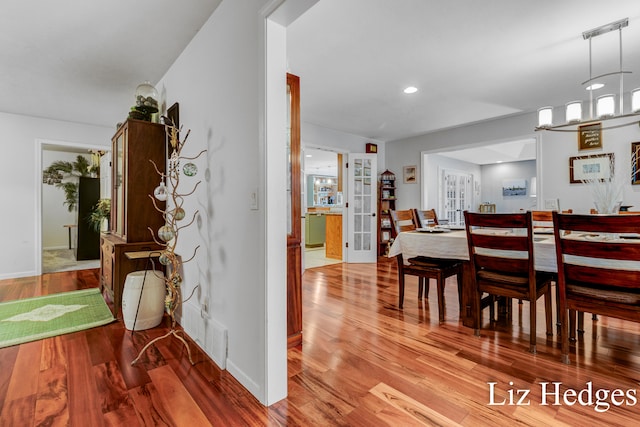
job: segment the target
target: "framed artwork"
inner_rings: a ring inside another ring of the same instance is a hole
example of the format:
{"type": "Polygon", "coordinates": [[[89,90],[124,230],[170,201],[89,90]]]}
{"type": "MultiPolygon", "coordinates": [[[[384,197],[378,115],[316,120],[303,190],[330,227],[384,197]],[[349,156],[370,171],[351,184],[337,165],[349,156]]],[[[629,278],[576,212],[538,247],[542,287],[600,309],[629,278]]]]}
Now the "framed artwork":
{"type": "Polygon", "coordinates": [[[602,148],[602,127],[601,123],[596,123],[587,125],[579,126],[578,139],[579,150],[586,150],[602,148]]]}
{"type": "Polygon", "coordinates": [[[414,166],[405,166],[403,167],[403,171],[404,183],[409,183],[413,184],[417,182],[416,174],[417,172],[417,166],[413,165],[414,166]]]}
{"type": "Polygon", "coordinates": [[[604,181],[613,178],[614,168],[614,153],[604,153],[606,154],[574,157],[570,157],[569,161],[570,183],[581,183],[587,181],[604,181]]]}
{"type": "Polygon", "coordinates": [[[371,143],[366,143],[365,149],[366,147],[366,153],[376,153],[378,152],[377,148],[377,144],[371,143]]]}
{"type": "Polygon", "coordinates": [[[640,184],[640,142],[631,142],[631,184],[636,185],[640,184]]]}
{"type": "Polygon", "coordinates": [[[172,106],[167,109],[167,116],[171,121],[174,126],[179,129],[180,128],[179,109],[179,103],[175,102],[172,106]]]}
{"type": "Polygon", "coordinates": [[[509,179],[507,180],[503,180],[502,187],[502,192],[503,196],[526,196],[526,179],[509,179]]]}

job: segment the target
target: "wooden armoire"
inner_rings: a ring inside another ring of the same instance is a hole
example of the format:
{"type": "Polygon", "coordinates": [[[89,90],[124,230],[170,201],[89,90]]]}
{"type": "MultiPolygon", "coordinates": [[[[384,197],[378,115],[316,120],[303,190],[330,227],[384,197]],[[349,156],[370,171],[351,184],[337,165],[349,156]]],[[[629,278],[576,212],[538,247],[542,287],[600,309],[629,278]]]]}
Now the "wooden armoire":
{"type": "Polygon", "coordinates": [[[110,232],[101,234],[100,252],[101,260],[101,289],[115,316],[121,317],[122,293],[127,274],[135,271],[153,268],[149,256],[140,255],[149,250],[151,258],[155,258],[155,269],[161,265],[156,261],[163,247],[154,242],[150,228],[155,233],[164,223],[163,214],[157,209],[164,210],[165,202],[151,200],[156,187],[160,184],[161,178],[158,172],[165,173],[167,145],[164,125],[143,121],[128,119],[116,132],[112,139],[111,211],[110,232]]]}

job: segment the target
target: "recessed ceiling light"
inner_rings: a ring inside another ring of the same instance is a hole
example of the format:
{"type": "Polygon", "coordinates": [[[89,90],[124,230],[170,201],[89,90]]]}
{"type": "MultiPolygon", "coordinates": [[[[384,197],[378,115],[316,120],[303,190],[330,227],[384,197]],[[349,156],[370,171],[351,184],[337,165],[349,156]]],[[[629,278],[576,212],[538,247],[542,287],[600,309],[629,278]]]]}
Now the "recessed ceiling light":
{"type": "Polygon", "coordinates": [[[601,83],[593,83],[593,84],[587,87],[586,86],[586,90],[592,91],[595,90],[599,89],[605,86],[601,83]]]}
{"type": "Polygon", "coordinates": [[[417,92],[418,90],[417,88],[413,86],[410,86],[404,89],[404,93],[409,94],[411,94],[417,92]]]}
{"type": "Polygon", "coordinates": [[[306,154],[305,158],[306,157],[309,158],[313,156],[310,154],[306,154]]]}

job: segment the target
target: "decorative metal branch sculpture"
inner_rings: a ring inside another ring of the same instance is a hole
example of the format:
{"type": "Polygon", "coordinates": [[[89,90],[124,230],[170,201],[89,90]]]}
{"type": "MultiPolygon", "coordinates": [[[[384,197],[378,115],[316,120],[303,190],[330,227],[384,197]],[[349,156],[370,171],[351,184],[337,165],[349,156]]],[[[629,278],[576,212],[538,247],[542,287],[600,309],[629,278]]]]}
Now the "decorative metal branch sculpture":
{"type": "Polygon", "coordinates": [[[180,175],[180,160],[189,161],[182,167],[182,173],[187,176],[195,176],[197,172],[197,166],[192,161],[200,157],[207,150],[202,150],[196,157],[182,157],[181,153],[190,133],[190,129],[181,142],[179,138],[179,130],[169,119],[165,117],[165,126],[173,152],[169,159],[168,170],[167,174],[162,173],[154,162],[150,159],[161,179],[160,185],[155,189],[153,196],[149,195],[156,209],[161,212],[165,220],[165,224],[157,232],[157,237],[153,230],[149,228],[154,241],[165,248],[159,258],[160,263],[167,267],[167,273],[165,277],[166,288],[165,307],[171,318],[171,326],[169,331],[164,335],[154,339],[145,345],[131,364],[135,364],[149,347],[156,342],[170,336],[174,336],[182,342],[187,350],[190,363],[193,365],[190,348],[182,335],[182,331],[176,329],[175,313],[182,303],[181,287],[182,279],[180,275],[181,266],[195,258],[199,245],[195,248],[192,256],[184,262],[175,252],[180,230],[192,225],[200,211],[195,211],[190,222],[179,227],[178,222],[183,220],[186,214],[183,208],[184,198],[194,193],[201,181],[198,181],[190,192],[184,193],[179,193],[180,175]],[[157,206],[156,201],[166,201],[169,197],[171,202],[164,211],[157,206]],[[171,191],[169,192],[165,184],[165,178],[170,185],[171,191]]]}

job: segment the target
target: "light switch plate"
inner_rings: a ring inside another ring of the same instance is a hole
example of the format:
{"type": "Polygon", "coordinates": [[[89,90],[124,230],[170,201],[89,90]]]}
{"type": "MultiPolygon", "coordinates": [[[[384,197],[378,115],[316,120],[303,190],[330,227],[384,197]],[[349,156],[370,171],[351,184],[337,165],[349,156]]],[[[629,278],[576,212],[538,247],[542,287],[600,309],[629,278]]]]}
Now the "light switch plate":
{"type": "Polygon", "coordinates": [[[258,210],[258,194],[257,190],[253,190],[250,194],[250,209],[253,210],[258,210]]]}
{"type": "Polygon", "coordinates": [[[547,210],[554,210],[559,211],[559,199],[545,199],[544,202],[544,209],[547,210]]]}

